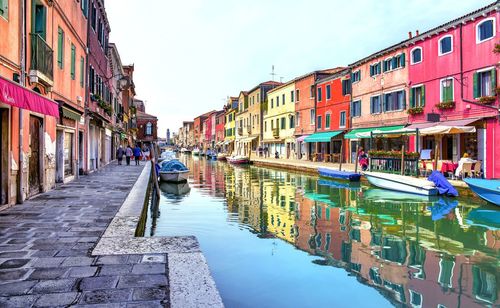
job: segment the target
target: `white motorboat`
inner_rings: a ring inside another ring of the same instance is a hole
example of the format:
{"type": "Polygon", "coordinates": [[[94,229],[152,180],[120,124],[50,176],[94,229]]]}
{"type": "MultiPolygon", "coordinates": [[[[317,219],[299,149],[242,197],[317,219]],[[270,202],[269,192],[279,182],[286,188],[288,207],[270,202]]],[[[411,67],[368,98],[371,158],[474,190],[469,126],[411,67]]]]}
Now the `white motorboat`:
{"type": "Polygon", "coordinates": [[[421,195],[432,196],[438,194],[438,191],[434,183],[425,179],[419,179],[406,176],[391,174],[376,172],[364,172],[363,174],[372,185],[382,188],[397,191],[421,195]]]}
{"type": "Polygon", "coordinates": [[[200,155],[200,150],[198,148],[194,148],[192,151],[192,155],[196,156],[200,155]]]}
{"type": "Polygon", "coordinates": [[[187,181],[189,174],[189,169],[182,163],[175,159],[171,159],[173,160],[163,161],[161,164],[159,174],[161,181],[168,182],[183,182],[187,181]]]}
{"type": "Polygon", "coordinates": [[[240,155],[236,155],[236,156],[227,157],[227,161],[232,164],[247,164],[250,162],[248,157],[240,155]]]}

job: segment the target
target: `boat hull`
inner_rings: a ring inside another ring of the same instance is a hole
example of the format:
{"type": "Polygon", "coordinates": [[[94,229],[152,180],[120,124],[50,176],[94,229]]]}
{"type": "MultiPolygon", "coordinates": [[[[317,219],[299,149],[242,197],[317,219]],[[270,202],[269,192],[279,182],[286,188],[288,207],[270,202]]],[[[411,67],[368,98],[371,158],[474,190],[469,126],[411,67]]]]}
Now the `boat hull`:
{"type": "Polygon", "coordinates": [[[326,177],[335,179],[346,180],[356,182],[356,181],[360,181],[361,174],[352,172],[334,170],[326,168],[318,168],[318,172],[322,177],[326,177]]]}
{"type": "Polygon", "coordinates": [[[364,175],[370,183],[374,186],[390,190],[399,191],[407,193],[429,196],[434,196],[438,194],[438,190],[434,187],[427,186],[415,184],[411,183],[411,181],[405,181],[397,177],[391,177],[385,174],[379,174],[371,172],[365,172],[364,175]]]}
{"type": "Polygon", "coordinates": [[[480,197],[485,200],[500,207],[500,180],[496,180],[474,179],[468,179],[464,179],[464,180],[472,191],[480,197]]]}
{"type": "Polygon", "coordinates": [[[247,164],[249,163],[249,159],[247,158],[227,158],[227,161],[232,164],[247,164]]]}
{"type": "Polygon", "coordinates": [[[225,155],[218,155],[217,158],[217,160],[221,161],[225,161],[227,160],[227,156],[225,155]]]}
{"type": "Polygon", "coordinates": [[[187,181],[189,173],[189,169],[184,171],[160,171],[159,173],[161,181],[166,182],[171,182],[176,183],[183,182],[187,181]]]}

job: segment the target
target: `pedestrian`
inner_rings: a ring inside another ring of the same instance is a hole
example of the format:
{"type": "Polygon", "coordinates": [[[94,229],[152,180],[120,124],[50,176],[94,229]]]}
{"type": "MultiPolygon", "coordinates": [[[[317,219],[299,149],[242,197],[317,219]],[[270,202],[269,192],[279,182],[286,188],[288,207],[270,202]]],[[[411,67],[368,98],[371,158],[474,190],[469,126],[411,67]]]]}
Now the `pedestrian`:
{"type": "Polygon", "coordinates": [[[122,146],[123,145],[120,145],[116,152],[117,159],[118,161],[118,165],[122,165],[122,163],[123,157],[125,153],[125,151],[122,146]]]}
{"type": "Polygon", "coordinates": [[[140,145],[136,145],[136,146],[133,151],[133,153],[135,160],[135,165],[140,165],[139,161],[141,157],[142,152],[140,147],[138,146],[140,145]]]}
{"type": "Polygon", "coordinates": [[[361,147],[358,152],[358,158],[359,164],[361,167],[362,171],[366,171],[368,167],[368,157],[366,153],[363,148],[364,147],[361,147]]]}
{"type": "Polygon", "coordinates": [[[133,156],[133,152],[131,147],[129,146],[131,145],[127,145],[127,148],[125,152],[126,160],[126,164],[129,165],[130,165],[130,161],[132,156],[133,156]]]}

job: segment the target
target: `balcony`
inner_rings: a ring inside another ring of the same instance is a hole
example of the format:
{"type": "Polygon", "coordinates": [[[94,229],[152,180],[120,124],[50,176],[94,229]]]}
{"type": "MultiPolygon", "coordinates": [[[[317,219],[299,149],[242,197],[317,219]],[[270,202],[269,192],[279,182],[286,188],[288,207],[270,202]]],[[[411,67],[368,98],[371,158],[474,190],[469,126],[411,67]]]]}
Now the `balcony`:
{"type": "Polygon", "coordinates": [[[247,134],[250,135],[252,131],[252,129],[250,125],[248,125],[247,128],[247,134]]]}
{"type": "Polygon", "coordinates": [[[273,137],[277,139],[279,138],[279,128],[273,128],[273,137]]]}
{"type": "Polygon", "coordinates": [[[244,135],[243,134],[243,128],[242,127],[238,127],[237,130],[237,134],[240,136],[244,135]]]}
{"type": "Polygon", "coordinates": [[[43,84],[48,87],[53,87],[53,51],[41,36],[38,34],[30,33],[31,45],[31,59],[29,76],[31,82],[39,83],[43,84]]]}

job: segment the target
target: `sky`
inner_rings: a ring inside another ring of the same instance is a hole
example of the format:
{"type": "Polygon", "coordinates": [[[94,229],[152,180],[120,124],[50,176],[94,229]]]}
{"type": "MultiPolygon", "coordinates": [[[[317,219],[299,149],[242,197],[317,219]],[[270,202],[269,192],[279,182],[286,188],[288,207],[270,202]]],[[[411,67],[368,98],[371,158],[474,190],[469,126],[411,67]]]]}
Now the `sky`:
{"type": "Polygon", "coordinates": [[[274,64],[277,81],[287,81],[311,71],[347,65],[407,38],[410,30],[423,32],[489,4],[492,0],[255,0],[106,0],[105,4],[111,27],[110,41],[117,45],[123,64],[135,64],[134,81],[138,98],[145,101],[146,112],[158,116],[158,137],[165,137],[167,127],[172,132],[177,132],[182,123],[208,111],[222,109],[228,96],[238,96],[240,91],[250,89],[262,82],[272,79],[271,72],[274,64]]]}

